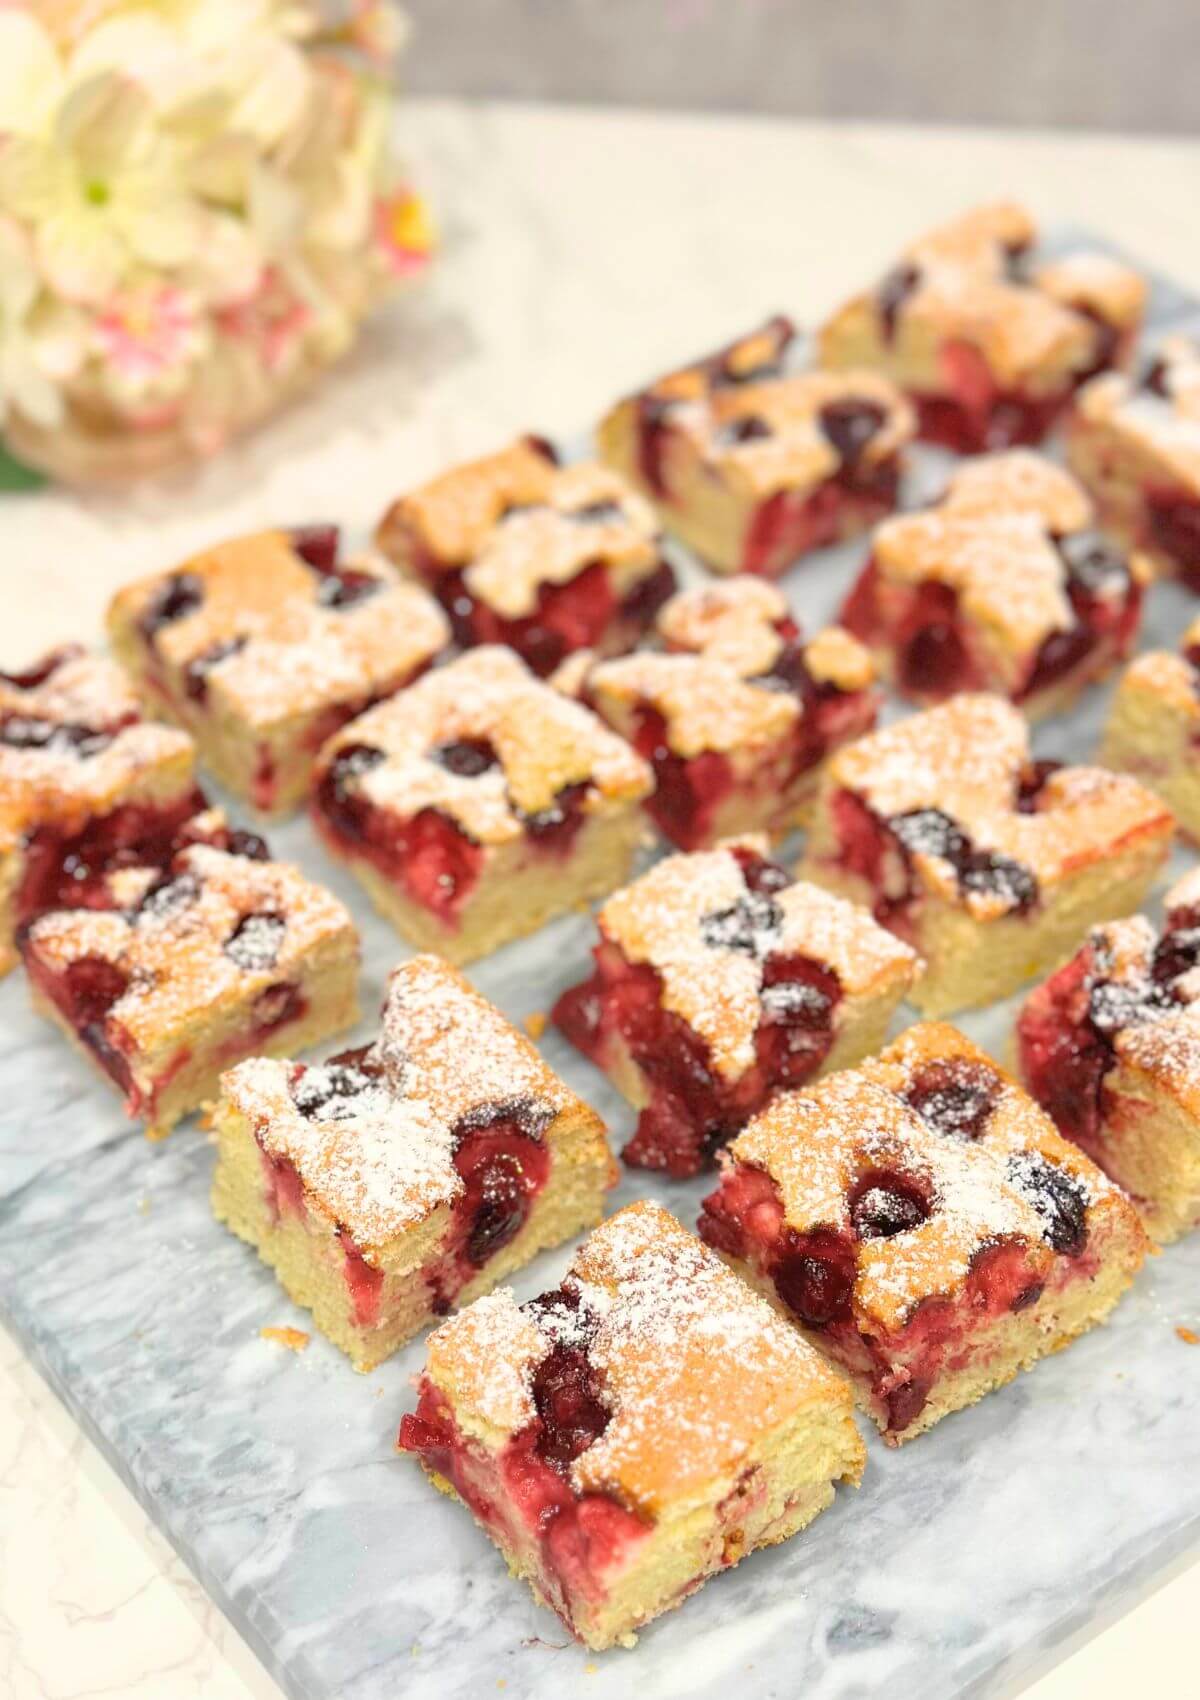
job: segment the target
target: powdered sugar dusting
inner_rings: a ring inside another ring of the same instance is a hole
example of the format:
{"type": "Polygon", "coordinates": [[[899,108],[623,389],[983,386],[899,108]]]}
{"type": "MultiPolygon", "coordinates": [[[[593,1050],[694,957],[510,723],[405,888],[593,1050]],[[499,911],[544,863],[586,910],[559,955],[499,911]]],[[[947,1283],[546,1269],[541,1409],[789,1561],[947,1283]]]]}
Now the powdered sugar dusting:
{"type": "Polygon", "coordinates": [[[428,674],[406,690],[351,722],[327,748],[326,763],[343,747],[360,743],[382,750],[386,759],[364,774],[359,783],[370,801],[407,819],[429,806],[453,816],[478,843],[504,843],[524,833],[521,815],[551,808],[560,790],[581,782],[591,787],[583,805],[588,812],[641,799],[653,786],[650,768],[593,713],[534,678],[512,650],[485,645],[428,674]],[[454,773],[434,758],[438,748],[463,740],[485,742],[494,749],[499,766],[471,779],[454,773]]]}
{"type": "Polygon", "coordinates": [[[666,721],[671,749],[688,759],[707,750],[727,752],[768,743],[784,736],[800,714],[799,701],[790,694],[759,687],[742,679],[730,664],[707,654],[663,654],[641,652],[595,665],[588,677],[586,689],[607,716],[613,709],[627,713],[642,703],[651,705],[666,721]]]}
{"type": "Polygon", "coordinates": [[[748,677],[768,671],[782,649],[783,642],[776,625],[790,616],[787,602],[778,587],[757,575],[736,575],[715,583],[692,586],[675,593],[662,608],[656,621],[657,632],[669,648],[707,654],[728,663],[741,676],[748,677]]]}
{"type": "Polygon", "coordinates": [[[940,502],[941,509],[965,516],[1028,513],[1039,517],[1047,529],[1059,535],[1083,529],[1093,523],[1094,509],[1090,497],[1076,478],[1067,470],[1040,453],[1027,449],[1017,449],[975,457],[962,463],[952,475],[940,502]]]}

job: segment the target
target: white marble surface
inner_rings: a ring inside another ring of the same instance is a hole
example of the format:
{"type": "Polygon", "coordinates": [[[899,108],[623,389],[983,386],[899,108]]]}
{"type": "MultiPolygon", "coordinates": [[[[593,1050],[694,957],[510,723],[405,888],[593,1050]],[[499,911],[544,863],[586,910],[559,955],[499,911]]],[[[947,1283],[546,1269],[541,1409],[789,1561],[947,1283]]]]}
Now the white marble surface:
{"type": "MultiPolygon", "coordinates": [[[[95,622],[111,585],[238,525],[334,514],[366,524],[396,487],[515,429],[574,430],[616,391],[667,361],[724,338],[744,317],[783,306],[806,320],[880,262],[912,227],[985,192],[1020,192],[1046,216],[1102,227],[1165,271],[1200,280],[1200,237],[1178,214],[1194,195],[1200,152],[1197,145],[809,126],[420,105],[405,118],[414,153],[451,212],[447,261],[425,301],[326,392],[227,462],[126,503],[42,495],[0,507],[5,605],[2,660],[19,661],[45,641],[76,634],[95,622]]],[[[8,1351],[0,1359],[0,1693],[22,1700],[95,1694],[220,1699],[276,1693],[156,1536],[26,1366],[8,1351]]],[[[1035,1688],[1039,1700],[1114,1694],[1151,1660],[1165,1692],[1186,1692],[1187,1624],[1200,1599],[1195,1573],[1178,1581],[1035,1688]]],[[[37,1125],[20,1130],[25,1162],[36,1169],[46,1155],[37,1125]]],[[[55,1088],[99,1103],[62,1067],[55,1088]]]]}

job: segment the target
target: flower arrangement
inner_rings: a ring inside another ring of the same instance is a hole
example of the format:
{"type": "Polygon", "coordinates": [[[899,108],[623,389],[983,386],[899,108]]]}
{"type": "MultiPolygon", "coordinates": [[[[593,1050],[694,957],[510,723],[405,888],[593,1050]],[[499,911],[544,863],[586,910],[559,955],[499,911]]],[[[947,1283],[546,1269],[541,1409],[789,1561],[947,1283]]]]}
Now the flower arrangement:
{"type": "Polygon", "coordinates": [[[216,449],[287,401],[351,346],[366,314],[390,289],[425,267],[434,241],[427,210],[390,153],[386,64],[401,43],[403,21],[387,0],[348,0],[335,20],[314,0],[0,0],[0,432],[18,459],[70,482],[122,479],[216,449]]]}

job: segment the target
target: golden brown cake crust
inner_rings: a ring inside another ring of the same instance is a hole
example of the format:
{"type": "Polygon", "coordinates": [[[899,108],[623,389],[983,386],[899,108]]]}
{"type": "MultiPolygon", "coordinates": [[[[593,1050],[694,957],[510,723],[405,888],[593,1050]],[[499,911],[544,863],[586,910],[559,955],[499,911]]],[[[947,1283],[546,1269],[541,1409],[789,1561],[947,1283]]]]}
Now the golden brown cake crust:
{"type": "Polygon", "coordinates": [[[477,843],[500,844],[523,835],[522,817],[552,808],[561,789],[586,783],[585,814],[637,802],[654,788],[650,769],[633,750],[588,710],[536,679],[512,650],[485,645],[424,676],[417,683],[348,724],[325,748],[321,764],[328,765],[343,747],[364,744],[383,751],[385,759],[360,777],[362,792],[375,805],[409,818],[427,806],[453,817],[477,843]],[[497,765],[476,776],[459,775],[434,759],[433,752],[455,742],[484,741],[496,752],[497,765]]]}
{"type": "Polygon", "coordinates": [[[593,461],[559,467],[525,439],[494,455],[454,468],[394,504],[377,529],[378,544],[399,564],[428,577],[463,568],[466,589],[504,619],[519,619],[534,613],[542,586],[565,584],[595,562],[606,566],[621,595],[659,567],[659,525],[652,509],[614,470],[593,461]]]}
{"type": "Polygon", "coordinates": [[[1134,449],[1162,465],[1164,474],[1191,491],[1200,492],[1200,344],[1182,335],[1164,339],[1156,353],[1161,376],[1158,394],[1149,390],[1123,374],[1106,372],[1084,387],[1075,406],[1080,427],[1112,432],[1117,439],[1125,438],[1134,449]]]}
{"type": "MultiPolygon", "coordinates": [[[[186,733],[141,720],[140,703],[125,672],[109,659],[69,649],[41,682],[25,688],[0,678],[0,716],[64,729],[64,736],[21,747],[9,742],[0,744],[0,850],[14,845],[23,833],[39,823],[75,823],[110,811],[154,774],[176,771],[180,791],[191,783],[194,745],[186,733]],[[69,729],[100,735],[81,743],[72,738],[69,729]]],[[[40,667],[48,667],[55,658],[47,656],[40,667]]]]}
{"type": "Polygon", "coordinates": [[[643,1200],[627,1207],[592,1231],[577,1253],[566,1282],[580,1293],[578,1311],[563,1305],[526,1312],[504,1288],[448,1321],[430,1336],[428,1376],[453,1399],[461,1426],[480,1421],[512,1434],[533,1418],[530,1373],[558,1340],[571,1341],[582,1311],[594,1322],[587,1355],[600,1372],[612,1415],[602,1435],[572,1464],[571,1475],[576,1491],[607,1493],[650,1518],[734,1471],[762,1435],[804,1410],[825,1406],[849,1423],[850,1389],[767,1304],[660,1206],[643,1200]]]}
{"type": "Polygon", "coordinates": [[[140,1052],[151,1051],[204,1011],[230,1001],[247,1002],[293,975],[316,950],[352,945],[358,935],[343,903],[288,864],[248,859],[207,845],[194,845],[177,855],[168,880],[147,869],[130,869],[110,876],[110,884],[128,908],[53,911],[32,922],[27,949],[56,974],[83,958],[98,958],[114,965],[126,976],[127,988],[107,1013],[140,1052]]]}
{"type": "MultiPolygon", "coordinates": [[[[1016,807],[1018,781],[1030,758],[1028,725],[1017,709],[1000,697],[967,694],[913,716],[837,750],[830,759],[828,785],[856,791],[879,817],[887,818],[922,809],[940,809],[967,831],[976,846],[1005,854],[1029,869],[1046,886],[1095,862],[1103,862],[1140,837],[1168,837],[1173,825],[1169,810],[1132,778],[1095,767],[1063,767],[1046,778],[1035,813],[1022,813],[1016,807]]],[[[912,860],[926,883],[948,901],[960,902],[983,919],[1006,905],[996,894],[970,891],[960,896],[953,868],[940,857],[916,851],[912,860]]]]}
{"type": "MultiPolygon", "coordinates": [[[[713,849],[668,857],[604,904],[597,918],[602,935],[616,944],[629,962],[651,965],[661,977],[663,1007],[681,1016],[706,1041],[715,1069],[726,1078],[736,1078],[755,1062],[754,1038],[763,1013],[763,950],[753,954],[722,937],[718,918],[745,902],[747,889],[735,847],[763,857],[767,848],[765,838],[749,837],[713,849]]],[[[846,996],[870,996],[890,984],[909,983],[918,968],[916,954],[875,922],[867,912],[810,884],[792,883],[773,895],[774,910],[760,906],[765,952],[804,956],[833,970],[846,996]]]]}
{"type": "Polygon", "coordinates": [[[941,509],[963,516],[1028,513],[1038,516],[1048,531],[1061,535],[1089,527],[1095,519],[1093,502],[1079,481],[1067,470],[1036,451],[1022,448],[970,458],[958,467],[949,480],[939,505],[941,509]]]}
{"type": "Polygon", "coordinates": [[[349,1096],[337,1095],[335,1070],[261,1058],[248,1059],[224,1075],[221,1087],[226,1101],[249,1122],[265,1152],[292,1164],[301,1180],[309,1207],[347,1232],[367,1261],[380,1261],[389,1242],[464,1190],[452,1159],[462,1124],[510,1113],[552,1144],[556,1120],[569,1113],[576,1128],[583,1122],[602,1138],[601,1120],[545,1065],[535,1047],[457,972],[441,959],[426,954],[403,963],[389,979],[380,1034],[366,1055],[372,1083],[349,1096]],[[332,1088],[323,1113],[301,1114],[291,1089],[299,1079],[332,1088]]]}
{"type": "Polygon", "coordinates": [[[199,580],[204,592],[197,607],[155,632],[154,654],[181,679],[188,665],[219,646],[235,646],[207,666],[203,679],[213,708],[228,711],[252,727],[265,727],[344,701],[358,702],[403,681],[429,663],[449,640],[448,620],[425,590],[402,580],[386,562],[366,555],[345,560],[343,567],[377,581],[381,588],[349,605],[331,608],[320,601],[322,576],[306,564],[286,531],[267,531],[227,541],[186,561],[169,573],[158,573],[121,589],[110,604],[109,623],[118,640],[135,626],[176,573],[199,580]]]}
{"type": "Polygon", "coordinates": [[[1047,1116],[1020,1087],[956,1029],[937,1022],[912,1027],[878,1057],[806,1090],[778,1095],[730,1145],[731,1160],[766,1171],[776,1181],[787,1224],[800,1231],[829,1226],[854,1239],[850,1210],[854,1187],[874,1171],[902,1175],[927,1189],[931,1208],[923,1221],[897,1234],[857,1241],[853,1305],[860,1327],[894,1333],[904,1326],[923,1299],[961,1293],[977,1254],[997,1243],[1016,1242],[1027,1248],[1030,1272],[1045,1278],[1063,1255],[1052,1250],[1047,1223],[1023,1180],[1022,1158],[1038,1156],[1070,1174],[1085,1204],[1089,1232],[1106,1217],[1120,1217],[1135,1242],[1144,1242],[1132,1205],[1080,1151],[1060,1136],[1047,1116]],[[969,1066],[995,1095],[983,1128],[966,1141],[945,1136],[905,1102],[905,1095],[929,1065],[969,1066]]]}

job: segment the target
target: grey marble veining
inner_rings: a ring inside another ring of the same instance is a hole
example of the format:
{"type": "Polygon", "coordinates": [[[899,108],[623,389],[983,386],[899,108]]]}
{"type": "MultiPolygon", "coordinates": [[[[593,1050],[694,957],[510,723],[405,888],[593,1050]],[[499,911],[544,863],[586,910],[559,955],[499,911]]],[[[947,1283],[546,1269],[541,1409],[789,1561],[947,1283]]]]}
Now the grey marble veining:
{"type": "MultiPolygon", "coordinates": [[[[508,1693],[539,1700],[583,1692],[597,1700],[725,1699],[741,1683],[764,1700],[865,1700],[883,1693],[943,1700],[999,1694],[1054,1646],[1120,1605],[1200,1537],[1200,1352],[1179,1342],[1176,1325],[1200,1325],[1200,1235],[1153,1260],[1108,1326],[896,1454],[871,1438],[868,1474],[802,1537],[749,1559],[644,1633],[635,1652],[594,1656],[568,1644],[555,1618],[534,1605],[463,1510],[435,1493],[392,1443],[424,1351],[419,1341],[369,1377],[358,1377],[320,1337],[298,1358],[259,1339],[264,1324],[306,1324],[252,1253],[213,1222],[206,1199],[213,1152],[192,1122],[156,1148],[125,1126],[110,1091],[32,1013],[16,976],[0,988],[0,1303],[37,1363],[291,1694],[306,1700],[478,1700],[504,1678],[508,1693]]],[[[585,970],[592,925],[575,915],[472,968],[474,981],[515,1019],[547,1005],[585,970]]],[[[363,1008],[374,1011],[387,971],[405,952],[298,823],[271,835],[276,848],[330,882],[352,904],[367,939],[363,1008]]],[[[855,546],[804,565],[787,582],[794,606],[810,630],[831,613],[863,551],[855,546]]],[[[551,1031],[542,1042],[547,1056],[625,1139],[632,1118],[601,1077],[551,1031]]],[[[1080,756],[1091,752],[1108,693],[1095,691],[1074,715],[1039,729],[1039,750],[1080,756]]],[[[692,1222],[704,1185],[625,1174],[615,1202],[650,1193],[692,1222]]],[[[1144,641],[1172,644],[1195,603],[1170,586],[1151,595],[1144,641]]],[[[962,1020],[970,1033],[1002,1057],[1013,1006],[962,1020]]],[[[514,1283],[523,1297],[555,1282],[570,1255],[546,1254],[514,1283]]],[[[938,457],[925,456],[909,497],[936,486],[938,457]]],[[[1164,292],[1158,302],[1173,317],[1183,304],[1164,292]]]]}

